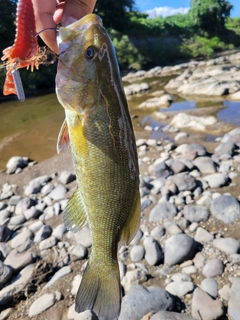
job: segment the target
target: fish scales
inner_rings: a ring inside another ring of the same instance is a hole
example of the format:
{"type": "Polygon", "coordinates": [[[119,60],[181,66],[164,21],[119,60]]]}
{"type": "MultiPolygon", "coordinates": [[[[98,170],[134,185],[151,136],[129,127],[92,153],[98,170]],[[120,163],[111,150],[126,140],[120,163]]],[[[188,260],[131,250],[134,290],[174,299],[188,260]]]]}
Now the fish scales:
{"type": "Polygon", "coordinates": [[[66,119],[61,129],[57,147],[59,151],[66,145],[70,144],[77,178],[77,188],[63,214],[65,225],[70,229],[78,231],[88,222],[92,236],[92,252],[76,297],[76,311],[81,312],[88,309],[92,310],[98,315],[99,319],[112,320],[118,318],[120,310],[121,296],[120,278],[117,257],[118,241],[128,244],[134,236],[139,226],[140,212],[139,177],[138,161],[135,140],[127,102],[123,88],[116,58],[115,50],[107,33],[99,17],[92,14],[65,28],[60,28],[60,58],[56,80],[56,90],[59,101],[65,109],[66,119]]]}

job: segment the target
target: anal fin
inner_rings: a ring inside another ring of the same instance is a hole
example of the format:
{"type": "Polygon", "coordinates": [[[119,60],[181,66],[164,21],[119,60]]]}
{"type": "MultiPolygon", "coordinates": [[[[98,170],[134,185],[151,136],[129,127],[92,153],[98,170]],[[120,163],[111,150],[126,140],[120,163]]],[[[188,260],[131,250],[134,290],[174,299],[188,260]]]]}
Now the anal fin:
{"type": "Polygon", "coordinates": [[[77,188],[68,202],[67,206],[64,211],[63,214],[63,220],[64,224],[68,230],[71,230],[75,232],[79,231],[80,229],[84,227],[87,222],[87,214],[83,204],[82,197],[78,189],[77,188]]]}
{"type": "Polygon", "coordinates": [[[141,204],[140,203],[140,195],[139,192],[136,196],[134,206],[133,204],[133,209],[122,231],[120,241],[124,244],[128,245],[134,237],[139,227],[140,221],[141,204]]]}
{"type": "Polygon", "coordinates": [[[58,136],[57,147],[57,153],[59,154],[63,149],[67,149],[69,146],[70,141],[69,136],[68,127],[66,119],[65,119],[63,123],[58,136]]]}

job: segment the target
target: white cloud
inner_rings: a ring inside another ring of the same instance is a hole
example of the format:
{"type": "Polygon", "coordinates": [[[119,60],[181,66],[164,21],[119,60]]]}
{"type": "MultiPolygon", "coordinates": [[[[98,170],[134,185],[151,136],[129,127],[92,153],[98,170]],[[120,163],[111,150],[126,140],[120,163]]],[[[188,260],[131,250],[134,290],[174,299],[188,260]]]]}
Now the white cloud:
{"type": "Polygon", "coordinates": [[[161,16],[164,18],[168,16],[179,14],[187,14],[190,9],[190,7],[185,7],[175,8],[164,6],[166,7],[158,7],[151,10],[146,11],[147,15],[148,13],[148,18],[156,18],[157,16],[161,16]]]}

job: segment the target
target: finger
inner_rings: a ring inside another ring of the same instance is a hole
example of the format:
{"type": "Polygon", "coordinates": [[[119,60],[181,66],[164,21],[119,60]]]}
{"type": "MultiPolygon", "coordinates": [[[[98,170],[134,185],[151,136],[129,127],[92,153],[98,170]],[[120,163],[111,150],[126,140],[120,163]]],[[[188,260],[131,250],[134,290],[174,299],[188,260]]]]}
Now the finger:
{"type": "Polygon", "coordinates": [[[88,14],[92,12],[96,3],[96,0],[67,0],[65,4],[65,6],[62,17],[61,23],[64,27],[70,24],[88,14]]]}
{"type": "MultiPolygon", "coordinates": [[[[56,24],[54,20],[53,21],[53,16],[56,9],[56,4],[55,0],[33,0],[34,12],[35,13],[36,27],[37,32],[41,32],[40,31],[45,29],[46,28],[56,28],[56,24]]],[[[56,40],[56,31],[52,30],[47,30],[43,32],[40,35],[44,42],[48,45],[50,49],[57,53],[59,53],[59,49],[56,40]]]]}

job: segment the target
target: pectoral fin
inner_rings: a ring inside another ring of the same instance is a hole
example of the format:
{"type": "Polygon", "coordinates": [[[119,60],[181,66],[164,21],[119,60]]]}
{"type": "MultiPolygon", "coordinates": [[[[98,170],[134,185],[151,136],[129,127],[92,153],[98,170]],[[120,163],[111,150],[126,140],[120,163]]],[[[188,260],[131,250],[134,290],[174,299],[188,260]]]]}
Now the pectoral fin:
{"type": "Polygon", "coordinates": [[[124,244],[128,245],[134,237],[139,227],[140,219],[140,207],[141,209],[140,201],[140,197],[139,192],[138,195],[136,197],[134,208],[129,216],[128,220],[125,226],[122,231],[121,238],[121,242],[124,244]]]}
{"type": "Polygon", "coordinates": [[[63,214],[63,222],[67,229],[75,232],[81,230],[87,222],[87,214],[85,210],[81,195],[78,189],[77,189],[72,196],[68,202],[67,206],[64,211],[63,214]]]}
{"type": "Polygon", "coordinates": [[[66,118],[63,123],[58,136],[57,147],[57,153],[59,154],[62,150],[63,149],[67,149],[69,146],[69,141],[70,143],[68,129],[66,118]]]}

